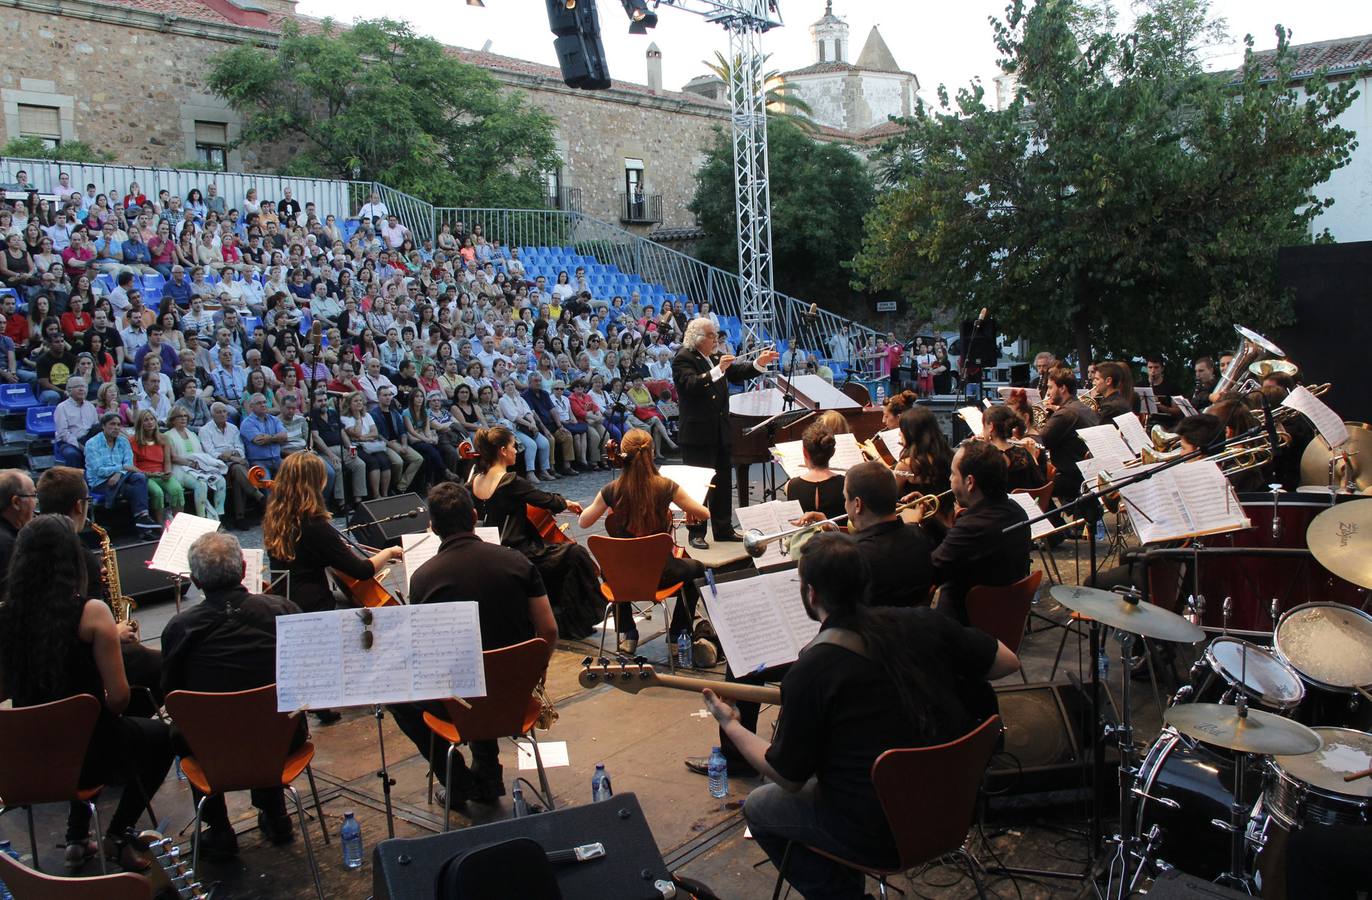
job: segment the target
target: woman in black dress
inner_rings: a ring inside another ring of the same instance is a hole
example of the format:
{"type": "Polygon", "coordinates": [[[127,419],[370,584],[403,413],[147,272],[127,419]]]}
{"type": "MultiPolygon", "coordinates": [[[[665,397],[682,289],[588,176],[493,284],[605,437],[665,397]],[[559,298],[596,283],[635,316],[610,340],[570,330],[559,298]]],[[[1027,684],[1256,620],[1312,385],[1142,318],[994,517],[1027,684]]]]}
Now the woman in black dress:
{"type": "MultiPolygon", "coordinates": [[[[903,440],[903,450],[893,469],[904,502],[912,499],[915,494],[943,494],[949,490],[953,452],[931,409],[926,406],[914,406],[900,415],[898,424],[903,440]]],[[[952,524],[953,502],[949,495],[941,499],[937,514],[933,517],[925,516],[920,523],[936,544],[952,524]]]]}
{"type": "Polygon", "coordinates": [[[814,423],[807,428],[802,436],[802,447],[806,468],[804,472],[788,480],[786,484],[786,499],[799,502],[804,512],[821,512],[825,518],[832,518],[843,514],[845,510],[843,473],[830,470],[829,465],[837,444],[834,434],[820,423],[814,423]]]}
{"type": "MultiPolygon", "coordinates": [[[[581,512],[579,526],[589,528],[607,512],[606,531],[610,537],[629,538],[672,532],[672,502],[684,511],[689,521],[709,521],[709,510],[691,497],[674,481],[658,474],[654,461],[655,449],[651,433],[634,427],[625,433],[615,464],[623,466],[622,475],[601,489],[592,503],[581,512]]],[[[705,566],[683,554],[669,556],[658,586],[664,587],[683,582],[682,601],[674,609],[669,629],[669,644],[674,646],[680,631],[690,633],[700,595],[694,581],[704,576],[705,566]]],[[[631,654],[636,650],[639,634],[628,604],[616,604],[617,631],[624,651],[631,654]]]]}
{"type": "MultiPolygon", "coordinates": [[[[79,783],[83,787],[112,784],[126,784],[104,837],[104,853],[134,872],[148,869],[153,862],[128,843],[127,834],[165,778],[173,759],[169,727],[159,720],[122,715],[129,703],[130,691],[121,653],[121,634],[108,605],[97,597],[100,585],[88,585],[85,552],[66,516],[50,514],[35,517],[18,534],[8,572],[8,594],[0,610],[0,698],[11,698],[15,707],[39,705],[86,693],[101,701],[100,713],[87,748],[79,783]]],[[[90,813],[85,803],[72,803],[66,835],[66,862],[69,870],[78,870],[99,850],[89,835],[90,813]]]]}
{"type": "Polygon", "coordinates": [[[1024,421],[1014,409],[1002,404],[990,408],[983,416],[983,431],[981,438],[995,446],[1005,454],[1009,468],[1007,488],[1011,490],[1040,488],[1045,482],[1046,477],[1038,462],[1027,448],[1013,441],[1022,436],[1024,421]]]}
{"type": "Polygon", "coordinates": [[[499,528],[502,545],[519,550],[536,565],[547,587],[560,634],[579,639],[589,636],[600,619],[603,608],[596,565],[587,548],[575,543],[547,543],[529,518],[526,507],[532,506],[554,514],[566,511],[581,513],[581,505],[558,494],[540,490],[515,471],[518,448],[513,432],[504,426],[478,429],[473,442],[478,456],[470,485],[482,525],[499,528]]]}

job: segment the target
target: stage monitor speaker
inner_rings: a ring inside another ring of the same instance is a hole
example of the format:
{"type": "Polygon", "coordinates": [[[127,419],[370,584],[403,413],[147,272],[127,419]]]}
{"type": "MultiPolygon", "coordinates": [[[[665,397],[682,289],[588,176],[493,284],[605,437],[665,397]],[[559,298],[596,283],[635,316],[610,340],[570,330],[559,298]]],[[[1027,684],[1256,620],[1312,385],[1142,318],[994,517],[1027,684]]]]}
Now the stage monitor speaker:
{"type": "MultiPolygon", "coordinates": [[[[596,843],[604,846],[603,858],[553,865],[563,900],[603,900],[619,898],[646,900],[674,895],[657,885],[671,886],[671,875],[663,861],[641,807],[633,793],[624,793],[600,802],[476,826],[422,838],[384,840],[373,851],[373,900],[434,900],[437,874],[447,860],[472,849],[523,836],[536,841],[546,853],[596,843]]],[[[503,893],[491,896],[491,900],[522,897],[517,872],[511,872],[503,893]]]]}
{"type": "MultiPolygon", "coordinates": [[[[168,573],[148,568],[159,542],[148,541],[117,547],[115,551],[119,570],[120,589],[124,595],[132,598],[141,605],[164,602],[174,602],[176,586],[174,577],[168,573]]],[[[99,554],[98,544],[95,552],[99,554]]]]}
{"type": "Polygon", "coordinates": [[[427,507],[417,493],[406,493],[399,495],[363,502],[348,522],[350,526],[363,526],[353,533],[360,543],[374,547],[399,546],[401,534],[422,532],[428,527],[430,519],[427,507]],[[415,511],[415,516],[377,523],[384,518],[415,511]]]}
{"type": "Polygon", "coordinates": [[[1151,900],[1241,900],[1251,900],[1250,895],[1176,870],[1172,870],[1159,875],[1154,881],[1147,895],[1151,900]]]}
{"type": "Polygon", "coordinates": [[[987,779],[988,793],[1005,795],[1062,791],[1089,785],[1089,754],[1087,750],[1091,709],[1088,696],[1074,684],[1058,682],[997,687],[996,692],[1005,729],[1004,746],[993,756],[987,779]]]}

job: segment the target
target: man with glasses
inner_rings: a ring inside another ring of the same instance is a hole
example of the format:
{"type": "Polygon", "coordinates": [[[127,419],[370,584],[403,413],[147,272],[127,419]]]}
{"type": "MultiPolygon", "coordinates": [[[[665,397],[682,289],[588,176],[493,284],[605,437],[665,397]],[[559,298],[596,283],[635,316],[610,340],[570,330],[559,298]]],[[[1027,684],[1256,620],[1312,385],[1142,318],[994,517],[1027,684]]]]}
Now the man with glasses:
{"type": "Polygon", "coordinates": [[[122,433],[122,422],[118,412],[107,412],[100,419],[101,432],[90,438],[84,445],[85,467],[85,478],[90,489],[104,491],[106,508],[112,508],[117,501],[124,500],[129,502],[133,513],[135,526],[141,531],[156,533],[161,532],[161,526],[150,517],[148,502],[148,485],[146,475],[135,466],[131,443],[122,433]]]}
{"type": "Polygon", "coordinates": [[[330,406],[328,390],[322,384],[313,389],[312,404],[308,419],[311,447],[324,459],[326,466],[331,468],[334,474],[331,480],[335,512],[344,509],[345,498],[344,489],[346,480],[350,482],[354,506],[368,495],[365,463],[352,449],[350,440],[342,426],[338,411],[330,406]]]}
{"type": "Polygon", "coordinates": [[[19,531],[35,516],[37,494],[33,481],[26,472],[16,469],[0,470],[0,594],[6,584],[9,566],[19,531]]]}

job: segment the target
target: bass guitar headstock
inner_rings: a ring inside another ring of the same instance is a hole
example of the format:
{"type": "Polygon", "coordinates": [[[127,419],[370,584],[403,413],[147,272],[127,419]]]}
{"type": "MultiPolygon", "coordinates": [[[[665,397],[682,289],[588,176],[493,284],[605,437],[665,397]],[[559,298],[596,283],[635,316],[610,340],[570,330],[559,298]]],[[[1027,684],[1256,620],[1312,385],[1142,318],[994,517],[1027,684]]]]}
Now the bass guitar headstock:
{"type": "Polygon", "coordinates": [[[636,693],[645,688],[659,686],[660,682],[655,668],[642,657],[638,657],[633,660],[620,660],[612,661],[604,657],[597,659],[586,657],[583,661],[583,668],[578,677],[579,684],[584,688],[592,688],[602,684],[608,684],[630,693],[636,693]]]}
{"type": "Polygon", "coordinates": [[[175,841],[164,836],[159,831],[149,829],[139,833],[135,839],[136,845],[150,853],[157,864],[145,873],[153,887],[153,896],[174,896],[180,900],[209,900],[210,893],[195,877],[189,857],[184,857],[175,841]]]}

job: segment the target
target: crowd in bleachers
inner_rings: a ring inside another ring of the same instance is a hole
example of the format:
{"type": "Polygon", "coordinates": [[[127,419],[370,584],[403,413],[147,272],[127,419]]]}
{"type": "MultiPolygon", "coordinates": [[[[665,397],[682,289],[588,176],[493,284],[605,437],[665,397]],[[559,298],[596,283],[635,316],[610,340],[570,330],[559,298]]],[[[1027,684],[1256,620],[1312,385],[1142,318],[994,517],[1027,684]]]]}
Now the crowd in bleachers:
{"type": "Polygon", "coordinates": [[[709,316],[736,345],[742,340],[738,321],[564,247],[509,247],[478,225],[444,224],[435,237],[419,241],[375,193],[346,221],[319,217],[308,197],[222,197],[213,181],[183,197],[145,194],[140,185],[75,188],[65,180],[48,191],[15,174],[23,196],[0,206],[0,291],[0,409],[30,408],[30,433],[52,438],[54,462],[85,467],[94,496],[105,503],[129,502],[140,527],[154,528],[180,508],[237,524],[262,501],[256,474],[270,478],[284,455],[311,448],[325,458],[336,508],[462,474],[467,465],[459,446],[482,425],[507,424],[517,433],[528,477],[546,481],[605,465],[603,443],[632,426],[649,428],[665,453],[675,449],[671,359],[690,318],[709,316]]]}

